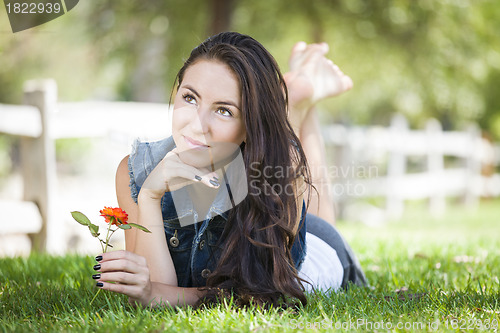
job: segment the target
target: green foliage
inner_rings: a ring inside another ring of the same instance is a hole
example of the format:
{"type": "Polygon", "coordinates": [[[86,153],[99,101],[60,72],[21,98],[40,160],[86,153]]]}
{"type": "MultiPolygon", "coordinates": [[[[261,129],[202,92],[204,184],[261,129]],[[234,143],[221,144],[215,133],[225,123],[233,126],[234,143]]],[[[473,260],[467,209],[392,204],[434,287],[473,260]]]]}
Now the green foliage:
{"type": "Polygon", "coordinates": [[[96,139],[92,138],[63,138],[55,140],[56,159],[59,163],[59,167],[64,168],[69,172],[74,173],[82,172],[79,169],[83,168],[86,160],[91,155],[96,143],[96,139]]]}
{"type": "MultiPolygon", "coordinates": [[[[129,223],[125,225],[121,225],[120,227],[129,226],[129,227],[125,229],[129,229],[133,227],[148,233],[152,233],[148,229],[141,225],[134,223],[129,223]]],[[[121,228],[124,229],[126,228],[121,228]]]]}
{"type": "Polygon", "coordinates": [[[346,331],[376,331],[368,326],[376,323],[414,325],[408,329],[400,329],[395,331],[429,331],[429,324],[439,325],[437,331],[457,331],[457,326],[500,322],[499,291],[500,243],[498,236],[500,229],[498,222],[499,208],[498,201],[482,202],[478,212],[455,206],[441,219],[433,219],[419,207],[411,207],[404,219],[376,228],[341,222],[338,227],[356,251],[372,288],[351,287],[347,291],[338,293],[322,292],[308,295],[308,305],[295,311],[273,309],[267,312],[257,308],[243,310],[233,309],[230,302],[211,308],[194,310],[190,307],[175,309],[169,308],[149,309],[132,307],[125,296],[105,292],[90,303],[95,293],[92,267],[95,263],[94,258],[71,255],[60,257],[33,254],[28,258],[0,258],[0,331],[104,331],[108,332],[137,331],[251,331],[290,332],[303,327],[306,332],[344,325],[346,331]]]}
{"type": "MultiPolygon", "coordinates": [[[[355,88],[344,96],[322,103],[328,118],[346,122],[387,124],[393,112],[401,112],[409,118],[414,126],[419,126],[429,117],[437,117],[447,129],[459,128],[473,120],[496,138],[500,138],[500,102],[496,95],[500,81],[500,45],[497,41],[497,33],[500,29],[500,2],[493,0],[432,1],[390,0],[289,1],[281,0],[234,0],[232,17],[230,29],[252,35],[270,49],[285,70],[290,47],[298,40],[328,42],[331,46],[330,56],[355,81],[355,88]]],[[[5,38],[0,39],[0,87],[0,102],[21,103],[23,81],[34,77],[54,77],[59,84],[61,100],[74,100],[90,98],[164,102],[168,101],[177,71],[192,48],[209,35],[211,1],[194,0],[187,4],[182,0],[152,1],[143,2],[81,2],[69,14],[40,27],[16,34],[10,34],[5,12],[0,11],[0,27],[5,38]]]]}
{"type": "MultiPolygon", "coordinates": [[[[94,224],[90,221],[86,215],[78,211],[72,211],[71,214],[75,221],[84,226],[87,226],[92,236],[98,238],[100,242],[102,249],[103,253],[107,251],[108,247],[114,247],[110,244],[110,240],[112,236],[118,229],[127,230],[132,228],[132,227],[148,233],[151,233],[147,228],[141,225],[133,223],[126,223],[126,218],[123,222],[119,217],[117,220],[116,216],[108,216],[106,219],[107,222],[109,217],[109,219],[106,236],[104,240],[100,238],[99,226],[94,224]],[[110,228],[114,225],[117,227],[114,229],[110,228]]],[[[108,214],[106,213],[102,213],[102,210],[100,214],[108,214]]]]}
{"type": "MultiPolygon", "coordinates": [[[[82,213],[77,211],[74,211],[70,213],[75,220],[75,221],[82,225],[86,226],[88,227],[90,232],[93,237],[97,237],[100,235],[98,231],[99,231],[99,226],[96,225],[91,223],[91,222],[87,217],[87,216],[82,213]]],[[[108,241],[107,239],[106,242],[108,241]]]]}
{"type": "Polygon", "coordinates": [[[91,223],[87,216],[80,212],[76,211],[72,212],[71,213],[72,217],[79,223],[82,225],[87,226],[91,225],[91,223]]]}

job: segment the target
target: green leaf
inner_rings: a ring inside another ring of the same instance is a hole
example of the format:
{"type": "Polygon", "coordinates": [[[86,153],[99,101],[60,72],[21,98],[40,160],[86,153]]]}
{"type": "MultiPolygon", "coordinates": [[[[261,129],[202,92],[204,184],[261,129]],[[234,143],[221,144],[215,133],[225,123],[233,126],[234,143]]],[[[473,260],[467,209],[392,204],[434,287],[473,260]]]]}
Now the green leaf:
{"type": "Polygon", "coordinates": [[[151,233],[151,231],[150,231],[145,227],[141,225],[133,223],[128,223],[129,226],[136,228],[148,233],[151,233]]]}
{"type": "Polygon", "coordinates": [[[123,225],[118,225],[119,228],[125,230],[131,229],[132,227],[128,224],[121,224],[123,225]]]}
{"type": "Polygon", "coordinates": [[[91,223],[88,226],[91,233],[93,237],[98,237],[99,235],[98,230],[99,232],[99,226],[95,225],[91,223]]]}
{"type": "Polygon", "coordinates": [[[72,217],[79,223],[83,225],[88,226],[91,224],[90,220],[82,213],[78,211],[75,211],[71,212],[72,217]]]}

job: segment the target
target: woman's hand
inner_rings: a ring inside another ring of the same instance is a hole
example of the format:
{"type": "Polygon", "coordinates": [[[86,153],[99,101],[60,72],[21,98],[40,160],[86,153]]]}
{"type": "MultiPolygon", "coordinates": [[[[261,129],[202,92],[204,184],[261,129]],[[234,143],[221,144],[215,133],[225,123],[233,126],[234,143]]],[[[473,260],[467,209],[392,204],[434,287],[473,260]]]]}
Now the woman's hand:
{"type": "Polygon", "coordinates": [[[129,302],[134,305],[139,304],[150,307],[161,306],[173,306],[194,305],[205,292],[197,288],[182,288],[175,285],[159,282],[151,281],[150,276],[150,272],[145,258],[132,252],[126,251],[116,251],[102,254],[96,258],[100,262],[93,267],[97,272],[93,277],[97,282],[97,286],[103,289],[123,294],[129,296],[129,302]]]}
{"type": "Polygon", "coordinates": [[[97,271],[93,278],[97,280],[97,286],[103,289],[123,294],[129,296],[130,302],[136,302],[147,305],[152,301],[152,284],[150,280],[150,272],[145,258],[128,251],[115,251],[99,255],[103,258],[93,268],[97,271]]]}
{"type": "Polygon", "coordinates": [[[190,184],[200,182],[211,188],[218,188],[219,186],[217,174],[205,168],[197,168],[183,162],[179,155],[183,152],[179,152],[177,148],[175,148],[167,154],[146,179],[141,189],[140,194],[147,195],[151,198],[160,200],[165,192],[174,191],[190,184]]]}

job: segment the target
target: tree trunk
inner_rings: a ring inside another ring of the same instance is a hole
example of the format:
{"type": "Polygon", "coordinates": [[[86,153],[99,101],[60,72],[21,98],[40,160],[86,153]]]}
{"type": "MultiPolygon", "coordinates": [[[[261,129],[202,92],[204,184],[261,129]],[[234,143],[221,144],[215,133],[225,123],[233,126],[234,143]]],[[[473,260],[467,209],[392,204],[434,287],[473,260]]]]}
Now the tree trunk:
{"type": "Polygon", "coordinates": [[[210,30],[211,36],[221,32],[230,30],[232,12],[233,12],[235,0],[211,0],[211,10],[212,18],[210,30]]]}

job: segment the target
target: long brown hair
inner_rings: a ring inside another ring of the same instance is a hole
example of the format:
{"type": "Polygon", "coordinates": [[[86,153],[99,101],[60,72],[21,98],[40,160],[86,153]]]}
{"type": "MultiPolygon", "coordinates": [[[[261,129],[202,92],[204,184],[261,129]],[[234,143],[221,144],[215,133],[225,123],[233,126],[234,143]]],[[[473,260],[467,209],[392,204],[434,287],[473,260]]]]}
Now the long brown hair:
{"type": "Polygon", "coordinates": [[[303,305],[307,303],[304,290],[291,256],[291,248],[295,239],[297,223],[302,202],[297,202],[297,193],[292,194],[290,189],[295,183],[298,177],[304,177],[305,183],[310,185],[310,176],[305,156],[299,141],[292,128],[287,116],[288,95],[286,85],[275,60],[261,44],[251,37],[233,32],[226,32],[210,37],[193,50],[178,74],[177,81],[180,86],[186,69],[200,59],[221,61],[233,71],[240,82],[242,110],[246,132],[246,140],[241,147],[247,175],[249,193],[246,198],[231,211],[222,236],[223,247],[217,267],[208,277],[205,297],[199,300],[198,305],[218,302],[221,298],[233,294],[237,305],[244,306],[254,303],[266,306],[279,305],[289,297],[299,300],[303,305]]]}

